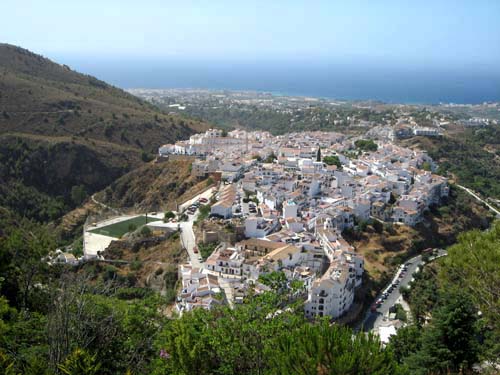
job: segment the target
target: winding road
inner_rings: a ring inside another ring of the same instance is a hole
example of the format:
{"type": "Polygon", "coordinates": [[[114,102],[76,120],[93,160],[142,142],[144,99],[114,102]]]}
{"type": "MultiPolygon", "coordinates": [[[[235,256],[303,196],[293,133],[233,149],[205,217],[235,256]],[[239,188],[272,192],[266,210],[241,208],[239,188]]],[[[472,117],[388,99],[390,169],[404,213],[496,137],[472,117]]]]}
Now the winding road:
{"type": "MultiPolygon", "coordinates": [[[[417,268],[421,267],[425,264],[422,260],[422,254],[412,258],[402,264],[391,281],[375,300],[380,298],[383,292],[387,291],[388,295],[379,308],[374,312],[368,310],[362,323],[363,330],[368,332],[378,328],[382,323],[388,314],[391,307],[394,306],[401,297],[400,288],[408,286],[413,278],[413,274],[417,271],[417,268]],[[399,284],[390,292],[388,292],[388,288],[397,280],[399,280],[399,284]],[[399,277],[404,265],[406,265],[407,269],[402,277],[399,277]]],[[[447,255],[446,251],[442,249],[438,249],[437,256],[430,259],[432,260],[447,255]]]]}

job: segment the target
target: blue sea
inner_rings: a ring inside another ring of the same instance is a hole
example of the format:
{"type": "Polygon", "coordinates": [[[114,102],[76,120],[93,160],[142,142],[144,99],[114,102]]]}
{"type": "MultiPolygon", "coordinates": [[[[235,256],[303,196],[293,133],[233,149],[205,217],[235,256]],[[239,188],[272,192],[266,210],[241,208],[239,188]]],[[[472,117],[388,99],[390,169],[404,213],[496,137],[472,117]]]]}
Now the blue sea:
{"type": "Polygon", "coordinates": [[[240,61],[236,62],[216,61],[143,60],[139,59],[131,60],[126,59],[113,61],[98,58],[89,60],[60,58],[58,60],[81,72],[89,74],[122,88],[189,88],[247,90],[277,92],[288,95],[308,96],[350,100],[365,100],[370,99],[393,103],[433,104],[440,103],[467,103],[474,104],[490,101],[500,101],[500,68],[493,66],[426,66],[422,63],[418,66],[378,64],[359,61],[353,63],[319,62],[262,62],[240,61]]]}

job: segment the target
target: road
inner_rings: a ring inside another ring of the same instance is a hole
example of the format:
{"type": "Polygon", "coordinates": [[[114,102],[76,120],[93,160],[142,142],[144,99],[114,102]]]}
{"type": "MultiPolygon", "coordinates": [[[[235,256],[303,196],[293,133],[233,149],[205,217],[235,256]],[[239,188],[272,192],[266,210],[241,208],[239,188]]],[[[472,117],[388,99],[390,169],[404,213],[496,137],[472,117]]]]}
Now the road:
{"type": "Polygon", "coordinates": [[[197,209],[194,215],[189,215],[189,220],[185,222],[180,222],[181,234],[180,239],[183,246],[186,250],[189,256],[191,265],[197,268],[203,268],[203,262],[201,261],[200,254],[194,253],[194,249],[196,242],[194,233],[193,228],[193,223],[199,213],[197,209]]]}
{"type": "MultiPolygon", "coordinates": [[[[193,224],[199,214],[199,210],[196,210],[193,215],[188,215],[188,221],[182,222],[178,224],[181,229],[181,235],[180,237],[181,243],[186,250],[189,256],[191,265],[198,268],[203,268],[204,264],[199,253],[198,254],[194,253],[194,248],[196,245],[196,241],[193,229],[193,224]]],[[[199,199],[203,197],[209,200],[213,194],[216,190],[215,188],[211,188],[198,195],[179,207],[183,209],[187,208],[190,204],[195,203],[199,199]]]]}
{"type": "MultiPolygon", "coordinates": [[[[394,281],[399,280],[399,283],[388,295],[376,312],[367,311],[362,325],[364,331],[370,331],[378,328],[382,323],[388,314],[391,307],[395,305],[397,300],[401,297],[400,288],[408,286],[412,279],[418,267],[423,265],[422,256],[420,255],[410,259],[400,266],[395,276],[382,292],[376,299],[380,298],[383,292],[385,292],[394,281]],[[403,265],[407,265],[407,270],[403,277],[399,277],[403,265]]],[[[439,248],[437,258],[446,255],[446,251],[439,248]]]]}
{"type": "Polygon", "coordinates": [[[208,200],[209,200],[216,191],[216,187],[211,187],[199,194],[193,198],[179,205],[179,212],[183,211],[188,207],[199,200],[200,198],[204,198],[208,200]]]}
{"type": "Polygon", "coordinates": [[[473,197],[477,200],[484,204],[499,217],[500,217],[500,211],[499,211],[491,205],[478,196],[475,192],[468,188],[458,184],[456,184],[456,186],[467,192],[467,193],[473,197]]]}

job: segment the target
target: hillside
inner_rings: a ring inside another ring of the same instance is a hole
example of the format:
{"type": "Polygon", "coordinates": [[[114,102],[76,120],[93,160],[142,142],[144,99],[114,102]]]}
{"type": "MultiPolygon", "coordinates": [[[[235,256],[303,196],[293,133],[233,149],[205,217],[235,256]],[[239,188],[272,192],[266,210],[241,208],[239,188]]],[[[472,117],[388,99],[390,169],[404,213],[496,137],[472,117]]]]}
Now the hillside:
{"type": "Polygon", "coordinates": [[[22,215],[44,221],[53,219],[82,201],[71,195],[73,187],[78,187],[82,193],[79,198],[104,188],[117,178],[142,164],[162,143],[175,141],[205,128],[204,123],[166,114],[149,104],[123,91],[93,77],[81,74],[24,49],[6,44],[0,44],[0,177],[2,198],[0,204],[8,207],[22,215]],[[24,199],[17,199],[19,191],[24,199]],[[49,212],[34,212],[41,209],[49,212]]]}
{"type": "Polygon", "coordinates": [[[488,128],[472,129],[454,133],[449,133],[444,137],[436,138],[417,137],[401,142],[405,147],[416,147],[427,151],[432,158],[438,162],[441,173],[449,173],[457,182],[474,190],[486,197],[500,199],[500,186],[498,177],[500,173],[500,126],[496,125],[488,128]]]}
{"type": "Polygon", "coordinates": [[[191,176],[191,160],[187,159],[185,160],[175,160],[159,163],[150,163],[128,173],[115,181],[107,188],[103,191],[97,194],[96,198],[101,202],[112,207],[119,208],[126,208],[133,207],[138,209],[161,210],[176,210],[176,203],[180,204],[207,188],[208,180],[201,181],[196,178],[191,176]]]}

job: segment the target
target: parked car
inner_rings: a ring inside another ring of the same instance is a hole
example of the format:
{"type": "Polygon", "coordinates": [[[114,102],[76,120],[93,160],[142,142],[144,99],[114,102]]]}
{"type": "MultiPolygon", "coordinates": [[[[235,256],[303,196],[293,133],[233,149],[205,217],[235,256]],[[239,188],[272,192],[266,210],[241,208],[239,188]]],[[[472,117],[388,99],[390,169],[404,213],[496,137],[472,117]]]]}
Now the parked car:
{"type": "Polygon", "coordinates": [[[199,199],[199,202],[203,203],[207,203],[208,201],[208,199],[202,197],[202,198],[199,199]]]}
{"type": "Polygon", "coordinates": [[[199,251],[197,246],[194,246],[193,251],[194,253],[198,253],[199,251]]]}

